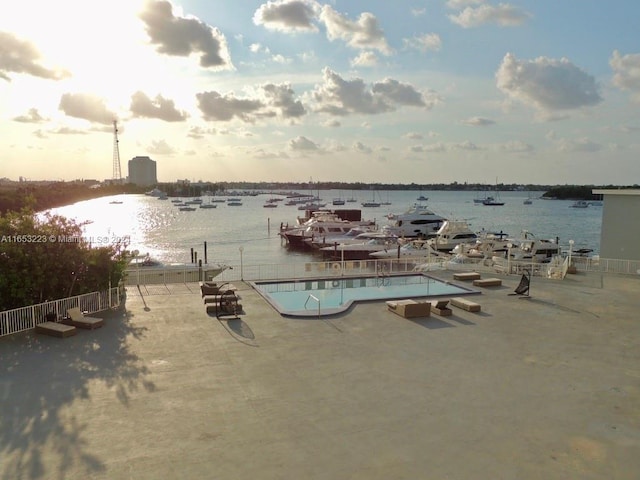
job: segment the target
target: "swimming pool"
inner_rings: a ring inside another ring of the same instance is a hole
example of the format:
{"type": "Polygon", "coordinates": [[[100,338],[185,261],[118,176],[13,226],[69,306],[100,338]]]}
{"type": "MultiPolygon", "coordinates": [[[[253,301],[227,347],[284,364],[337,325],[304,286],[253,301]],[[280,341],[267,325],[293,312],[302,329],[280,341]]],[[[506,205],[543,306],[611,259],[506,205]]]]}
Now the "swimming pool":
{"type": "Polygon", "coordinates": [[[250,283],[281,315],[295,317],[313,317],[331,315],[346,311],[354,302],[363,301],[427,297],[458,296],[481,293],[476,290],[442,281],[424,274],[405,275],[328,278],[305,279],[282,281],[259,281],[250,283]]]}

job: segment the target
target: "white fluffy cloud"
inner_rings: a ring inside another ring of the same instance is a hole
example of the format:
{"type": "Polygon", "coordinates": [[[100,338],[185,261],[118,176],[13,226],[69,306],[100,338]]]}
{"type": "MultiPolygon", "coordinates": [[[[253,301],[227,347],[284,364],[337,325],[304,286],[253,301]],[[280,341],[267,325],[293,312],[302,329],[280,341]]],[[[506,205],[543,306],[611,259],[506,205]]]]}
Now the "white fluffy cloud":
{"type": "Polygon", "coordinates": [[[146,29],[152,44],[157,45],[157,51],[166,55],[187,57],[193,54],[200,55],[200,63],[202,67],[218,70],[226,70],[233,69],[225,37],[220,31],[193,17],[180,17],[174,15],[172,5],[169,1],[159,0],[149,0],[145,5],[145,9],[140,13],[140,17],[146,25],[146,29]]]}
{"type": "Polygon", "coordinates": [[[632,96],[636,101],[640,101],[640,54],[633,54],[621,55],[618,51],[614,51],[609,63],[614,72],[613,83],[619,88],[630,92],[632,96]]]}
{"type": "Polygon", "coordinates": [[[155,118],[170,122],[183,121],[188,117],[187,113],[176,108],[173,100],[167,99],[159,95],[152,99],[142,92],[138,91],[132,95],[130,109],[133,115],[137,117],[155,118]]]}
{"type": "Polygon", "coordinates": [[[496,124],[493,120],[481,117],[471,117],[462,121],[462,124],[472,126],[487,126],[496,124]]]}
{"type": "Polygon", "coordinates": [[[334,115],[346,115],[354,113],[365,114],[377,114],[395,110],[399,106],[409,106],[431,108],[439,101],[439,97],[431,92],[425,95],[418,91],[414,86],[388,78],[373,84],[369,89],[362,79],[358,78],[347,80],[328,68],[324,68],[323,73],[323,83],[316,86],[311,95],[317,105],[317,110],[334,115]]]}
{"type": "Polygon", "coordinates": [[[414,49],[418,50],[422,52],[433,51],[438,51],[441,49],[442,45],[441,39],[439,35],[435,33],[427,33],[425,34],[419,35],[409,38],[404,38],[403,41],[404,47],[408,49],[414,49]]]}
{"type": "Polygon", "coordinates": [[[504,58],[496,74],[497,87],[511,98],[544,111],[567,110],[596,105],[602,101],[596,79],[566,59],[553,59],[541,57],[531,61],[520,61],[514,55],[507,53],[504,58]]]}
{"type": "Polygon", "coordinates": [[[59,80],[69,76],[69,72],[46,68],[40,64],[40,54],[37,49],[32,43],[20,39],[9,33],[0,31],[0,78],[9,81],[11,80],[9,72],[21,74],[26,74],[46,79],[59,80]]]}
{"type": "Polygon", "coordinates": [[[382,30],[379,25],[377,18],[372,14],[368,12],[361,13],[357,20],[353,21],[342,15],[328,5],[323,5],[319,18],[325,25],[327,32],[327,37],[332,41],[338,39],[344,40],[351,48],[377,50],[386,55],[392,54],[392,50],[389,46],[382,30]]]}
{"type": "Polygon", "coordinates": [[[283,31],[318,31],[317,27],[314,22],[319,9],[317,2],[310,0],[277,0],[268,2],[259,7],[254,14],[253,20],[256,25],[262,25],[269,29],[283,31]]]}
{"type": "Polygon", "coordinates": [[[289,148],[294,151],[311,152],[316,152],[320,151],[319,145],[304,136],[299,136],[289,141],[289,148]]]}
{"type": "Polygon", "coordinates": [[[522,24],[530,18],[531,14],[509,4],[500,4],[496,6],[485,4],[481,4],[478,6],[468,6],[456,14],[449,15],[449,19],[454,23],[464,28],[476,27],[487,24],[496,24],[502,26],[518,26],[522,24]]]}
{"type": "Polygon", "coordinates": [[[80,93],[73,94],[67,93],[62,95],[59,105],[59,109],[69,116],[87,120],[93,122],[103,124],[111,124],[117,115],[108,109],[103,99],[92,94],[80,93]]]}

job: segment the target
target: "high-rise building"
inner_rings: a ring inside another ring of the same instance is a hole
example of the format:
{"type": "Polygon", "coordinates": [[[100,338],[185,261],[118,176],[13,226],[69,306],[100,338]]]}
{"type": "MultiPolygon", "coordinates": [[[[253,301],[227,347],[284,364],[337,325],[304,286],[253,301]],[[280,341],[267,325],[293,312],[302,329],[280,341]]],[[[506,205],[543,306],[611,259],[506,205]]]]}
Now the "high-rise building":
{"type": "Polygon", "coordinates": [[[157,175],[156,162],[151,159],[147,156],[137,156],[128,161],[128,166],[129,182],[141,186],[149,186],[157,184],[157,175]]]}

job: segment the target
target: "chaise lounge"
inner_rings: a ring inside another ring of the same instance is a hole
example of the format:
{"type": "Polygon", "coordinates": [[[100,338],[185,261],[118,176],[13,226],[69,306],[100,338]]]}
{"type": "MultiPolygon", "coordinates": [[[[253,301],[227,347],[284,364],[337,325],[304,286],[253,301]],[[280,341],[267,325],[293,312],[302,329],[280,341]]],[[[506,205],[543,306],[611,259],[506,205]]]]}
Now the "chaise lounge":
{"type": "Polygon", "coordinates": [[[388,310],[402,317],[407,318],[425,317],[430,316],[431,309],[430,307],[430,303],[426,302],[420,302],[410,299],[402,300],[387,301],[385,302],[388,308],[388,310]]]}
{"type": "Polygon", "coordinates": [[[101,318],[86,316],[77,307],[67,310],[68,317],[62,320],[62,324],[69,325],[79,328],[90,329],[94,329],[99,328],[103,326],[104,320],[101,318]]]}
{"type": "Polygon", "coordinates": [[[442,316],[452,316],[452,310],[447,306],[450,300],[437,300],[430,303],[431,312],[437,315],[442,316]]]}

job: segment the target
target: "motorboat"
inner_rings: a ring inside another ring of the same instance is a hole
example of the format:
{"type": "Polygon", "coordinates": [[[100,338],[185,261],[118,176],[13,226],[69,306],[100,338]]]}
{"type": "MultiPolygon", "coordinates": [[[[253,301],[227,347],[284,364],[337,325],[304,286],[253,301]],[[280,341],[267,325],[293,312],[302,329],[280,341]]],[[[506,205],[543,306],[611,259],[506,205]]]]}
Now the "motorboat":
{"type": "Polygon", "coordinates": [[[199,206],[199,208],[204,209],[208,209],[217,208],[217,204],[213,203],[201,203],[199,206]]]}
{"type": "Polygon", "coordinates": [[[390,214],[386,217],[392,222],[382,227],[382,231],[401,237],[413,238],[417,237],[426,238],[433,236],[439,230],[446,218],[437,214],[425,205],[419,204],[415,204],[401,214],[390,214]]]}
{"type": "Polygon", "coordinates": [[[589,202],[588,202],[584,200],[577,200],[571,205],[569,206],[572,208],[587,208],[590,206],[589,202]]]}
{"type": "Polygon", "coordinates": [[[502,206],[505,204],[501,200],[497,198],[492,196],[488,196],[482,201],[482,205],[489,206],[502,206]]]}
{"type": "Polygon", "coordinates": [[[348,243],[363,242],[362,238],[358,238],[359,235],[373,231],[373,226],[357,226],[349,229],[346,233],[342,233],[333,235],[329,233],[319,236],[313,235],[303,240],[305,242],[313,249],[318,249],[329,246],[339,244],[348,243]]]}
{"type": "Polygon", "coordinates": [[[333,212],[323,211],[316,211],[311,213],[311,217],[294,227],[282,229],[280,235],[287,240],[289,247],[306,249],[312,246],[305,240],[314,238],[319,239],[324,237],[328,237],[347,234],[353,227],[372,226],[372,222],[352,221],[342,219],[339,215],[333,212]]]}
{"type": "Polygon", "coordinates": [[[341,198],[334,198],[332,201],[332,205],[338,205],[336,206],[345,205],[345,200],[341,198]]]}
{"type": "Polygon", "coordinates": [[[435,250],[429,242],[425,240],[412,240],[402,244],[398,244],[396,248],[392,249],[387,249],[371,253],[369,257],[379,259],[415,259],[421,261],[432,258],[443,257],[447,257],[447,255],[441,251],[435,250]]]}
{"type": "Polygon", "coordinates": [[[399,244],[399,239],[397,236],[381,232],[371,232],[358,235],[362,242],[344,243],[321,248],[320,251],[326,256],[338,260],[363,260],[371,258],[372,253],[384,250],[395,250],[399,244]]]}
{"type": "Polygon", "coordinates": [[[475,244],[478,238],[477,234],[473,232],[466,221],[456,220],[446,220],[433,237],[428,240],[430,244],[435,250],[447,252],[453,250],[458,244],[475,244]]]}
{"type": "Polygon", "coordinates": [[[424,202],[428,201],[428,197],[423,196],[425,195],[421,195],[416,199],[419,201],[424,202]]]}
{"type": "Polygon", "coordinates": [[[506,251],[499,255],[495,255],[491,258],[498,263],[509,258],[514,261],[541,263],[548,263],[552,257],[561,254],[561,248],[555,240],[549,239],[540,239],[530,232],[523,230],[521,239],[514,239],[510,240],[506,251]]]}
{"type": "Polygon", "coordinates": [[[183,206],[181,206],[179,207],[179,211],[195,211],[196,209],[197,208],[187,205],[183,206]]]}

